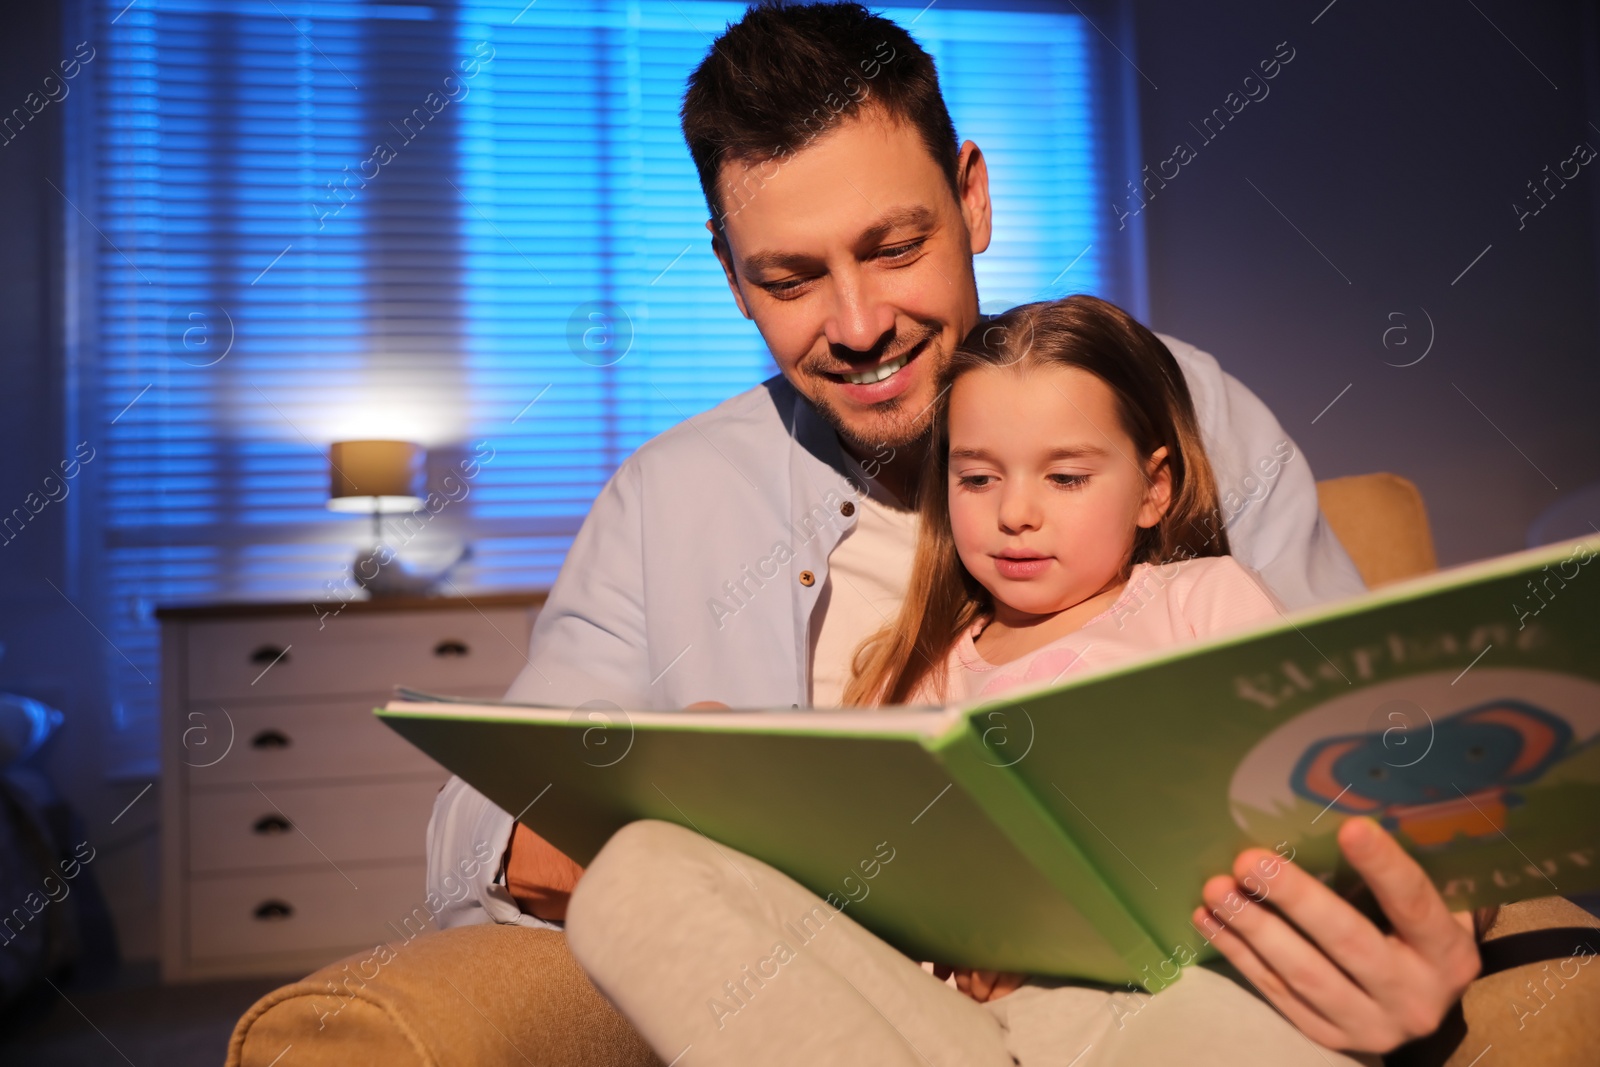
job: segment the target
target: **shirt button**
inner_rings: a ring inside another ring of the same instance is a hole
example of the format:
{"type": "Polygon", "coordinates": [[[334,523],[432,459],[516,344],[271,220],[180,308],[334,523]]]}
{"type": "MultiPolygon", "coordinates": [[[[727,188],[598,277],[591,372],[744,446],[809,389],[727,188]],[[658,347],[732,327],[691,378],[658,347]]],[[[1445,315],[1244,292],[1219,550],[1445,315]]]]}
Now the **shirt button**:
{"type": "Polygon", "coordinates": [[[801,584],[806,587],[812,586],[815,582],[815,576],[811,570],[802,570],[798,576],[801,584]]]}
{"type": "Polygon", "coordinates": [[[852,516],[856,509],[853,502],[846,501],[841,506],[840,511],[843,516],[848,517],[852,516]]]}

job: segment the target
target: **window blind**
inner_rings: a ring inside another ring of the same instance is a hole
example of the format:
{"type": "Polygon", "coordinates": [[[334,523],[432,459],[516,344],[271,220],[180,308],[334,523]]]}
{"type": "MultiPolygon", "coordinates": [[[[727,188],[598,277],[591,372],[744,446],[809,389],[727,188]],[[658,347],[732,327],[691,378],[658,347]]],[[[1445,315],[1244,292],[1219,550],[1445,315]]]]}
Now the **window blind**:
{"type": "MultiPolygon", "coordinates": [[[[88,518],[103,567],[114,709],[111,769],[148,772],[156,763],[157,604],[201,600],[317,598],[342,583],[368,523],[326,511],[326,448],[334,440],[379,436],[415,440],[428,447],[433,481],[481,441],[491,453],[463,498],[404,540],[402,557],[424,564],[470,539],[475,556],[453,576],[461,591],[548,585],[589,504],[620,461],[648,438],[775,373],[757,332],[737,314],[706,241],[704,204],[676,123],[684,78],[743,5],[692,0],[475,0],[433,5],[277,0],[108,0],[97,4],[98,81],[90,167],[99,241],[92,279],[98,330],[89,410],[103,450],[103,507],[88,518]]],[[[1097,98],[1083,17],[1033,8],[888,8],[935,56],[959,135],[982,144],[991,161],[996,238],[976,269],[986,311],[1069,291],[1107,292],[1107,200],[1095,187],[1107,102],[1097,98]]]]}

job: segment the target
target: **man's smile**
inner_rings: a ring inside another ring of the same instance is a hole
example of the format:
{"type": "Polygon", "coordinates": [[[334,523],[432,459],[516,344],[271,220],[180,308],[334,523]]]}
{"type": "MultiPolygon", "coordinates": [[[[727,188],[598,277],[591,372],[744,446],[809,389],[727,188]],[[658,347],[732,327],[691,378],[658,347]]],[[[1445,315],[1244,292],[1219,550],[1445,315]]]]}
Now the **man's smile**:
{"type": "Polygon", "coordinates": [[[852,384],[864,385],[883,380],[893,375],[906,365],[912,357],[912,352],[908,351],[902,355],[863,372],[839,375],[843,381],[852,384]]]}
{"type": "Polygon", "coordinates": [[[867,408],[892,401],[914,388],[924,375],[917,371],[906,369],[922,363],[920,356],[933,345],[933,336],[927,336],[913,345],[903,353],[864,370],[845,373],[824,372],[824,376],[837,384],[835,388],[853,403],[867,408]]]}
{"type": "Polygon", "coordinates": [[[824,376],[836,382],[853,385],[870,385],[890,378],[922,354],[929,344],[931,337],[924,337],[900,354],[861,371],[821,372],[824,376]]]}

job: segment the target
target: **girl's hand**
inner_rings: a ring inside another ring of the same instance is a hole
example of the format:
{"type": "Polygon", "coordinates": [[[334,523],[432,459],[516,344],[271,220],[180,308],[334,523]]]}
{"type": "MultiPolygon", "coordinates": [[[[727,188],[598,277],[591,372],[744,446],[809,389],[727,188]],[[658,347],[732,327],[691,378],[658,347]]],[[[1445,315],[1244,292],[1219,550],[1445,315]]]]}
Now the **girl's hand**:
{"type": "Polygon", "coordinates": [[[941,979],[946,979],[953,973],[956,979],[957,988],[977,1002],[982,1003],[999,999],[1017,990],[1027,980],[1025,975],[1004,972],[955,967],[934,964],[934,975],[941,979]]]}

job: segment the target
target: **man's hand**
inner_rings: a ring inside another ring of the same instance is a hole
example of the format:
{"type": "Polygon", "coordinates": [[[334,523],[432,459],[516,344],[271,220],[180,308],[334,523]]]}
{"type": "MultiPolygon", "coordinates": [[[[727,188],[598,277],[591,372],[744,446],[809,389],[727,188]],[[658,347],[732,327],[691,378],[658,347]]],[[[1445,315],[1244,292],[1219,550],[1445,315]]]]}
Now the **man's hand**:
{"type": "Polygon", "coordinates": [[[1308,1036],[1330,1049],[1385,1053],[1408,1041],[1434,1032],[1481,967],[1469,913],[1452,914],[1421,868],[1372,819],[1349,819],[1337,834],[1341,850],[1366,883],[1395,929],[1386,935],[1337,894],[1291,863],[1264,849],[1248,849],[1235,860],[1234,875],[1211,878],[1202,889],[1206,906],[1193,913],[1193,923],[1251,983],[1308,1036]]]}
{"type": "Polygon", "coordinates": [[[934,975],[942,980],[946,979],[953,973],[956,979],[957,988],[963,993],[980,1003],[999,999],[1015,991],[1025,982],[1026,976],[1014,973],[972,969],[934,964],[934,975]]]}
{"type": "Polygon", "coordinates": [[[508,851],[506,870],[506,885],[522,912],[550,921],[564,920],[570,895],[583,873],[583,869],[538,835],[520,823],[516,823],[508,851]]]}

